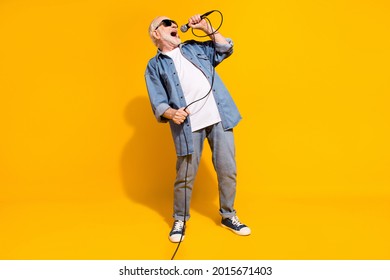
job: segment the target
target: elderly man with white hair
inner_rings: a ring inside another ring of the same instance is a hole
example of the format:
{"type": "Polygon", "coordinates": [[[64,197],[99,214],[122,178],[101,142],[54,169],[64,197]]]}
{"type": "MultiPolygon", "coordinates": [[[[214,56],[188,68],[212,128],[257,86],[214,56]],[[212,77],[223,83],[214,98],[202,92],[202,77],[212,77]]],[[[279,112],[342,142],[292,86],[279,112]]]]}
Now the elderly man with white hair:
{"type": "Polygon", "coordinates": [[[156,54],[148,63],[145,74],[145,78],[152,110],[158,122],[169,122],[174,142],[177,157],[176,170],[176,178],[174,184],[173,227],[169,234],[170,242],[179,242],[184,239],[186,222],[190,217],[190,203],[194,181],[197,173],[205,139],[207,139],[212,152],[212,161],[218,178],[219,200],[219,213],[222,217],[221,225],[242,236],[252,233],[249,227],[239,221],[234,208],[234,203],[236,195],[236,171],[235,148],[233,133],[233,128],[239,123],[241,116],[229,92],[216,72],[214,68],[233,53],[233,46],[232,41],[213,29],[209,22],[199,15],[194,15],[189,19],[188,26],[205,32],[212,40],[201,42],[192,40],[182,43],[178,33],[178,26],[176,22],[165,16],[156,17],[149,26],[149,34],[153,42],[158,49],[156,54]]]}

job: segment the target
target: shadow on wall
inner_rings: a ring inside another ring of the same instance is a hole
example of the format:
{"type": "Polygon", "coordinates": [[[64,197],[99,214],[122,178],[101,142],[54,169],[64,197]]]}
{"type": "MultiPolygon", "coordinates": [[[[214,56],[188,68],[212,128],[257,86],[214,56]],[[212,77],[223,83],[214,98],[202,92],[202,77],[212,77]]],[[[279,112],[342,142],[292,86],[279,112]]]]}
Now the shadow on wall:
{"type": "MultiPolygon", "coordinates": [[[[168,122],[164,124],[156,122],[151,109],[148,97],[136,97],[130,101],[125,110],[125,118],[127,122],[134,130],[134,134],[125,146],[121,159],[122,177],[126,195],[133,201],[143,205],[153,210],[162,216],[170,226],[172,222],[173,196],[173,185],[175,177],[176,155],[168,122]]],[[[194,188],[191,205],[191,211],[195,211],[214,220],[219,223],[217,189],[218,189],[215,177],[210,172],[201,162],[195,183],[194,188]]]]}

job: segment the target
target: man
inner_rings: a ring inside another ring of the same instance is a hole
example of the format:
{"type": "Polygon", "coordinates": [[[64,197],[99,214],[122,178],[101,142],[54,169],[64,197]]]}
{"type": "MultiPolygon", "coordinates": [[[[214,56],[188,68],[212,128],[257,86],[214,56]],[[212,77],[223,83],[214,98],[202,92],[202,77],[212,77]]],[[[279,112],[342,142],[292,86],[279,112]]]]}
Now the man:
{"type": "Polygon", "coordinates": [[[219,211],[222,218],[221,225],[240,235],[250,235],[250,228],[240,222],[236,215],[234,204],[236,192],[236,167],[233,128],[240,122],[241,117],[231,96],[219,77],[214,71],[214,67],[232,54],[233,50],[233,45],[231,40],[214,31],[208,22],[199,15],[194,15],[189,20],[189,27],[200,30],[208,34],[214,41],[198,42],[193,40],[181,43],[176,22],[164,16],[156,17],[149,26],[149,34],[153,42],[158,49],[157,55],[149,61],[145,74],[146,83],[151,104],[156,119],[160,122],[169,122],[177,153],[176,176],[174,187],[174,223],[169,235],[170,242],[180,242],[185,236],[185,223],[189,218],[189,208],[194,180],[197,172],[205,138],[207,138],[212,151],[212,157],[218,180],[220,207],[219,211]],[[214,42],[216,51],[214,53],[214,42]]]}

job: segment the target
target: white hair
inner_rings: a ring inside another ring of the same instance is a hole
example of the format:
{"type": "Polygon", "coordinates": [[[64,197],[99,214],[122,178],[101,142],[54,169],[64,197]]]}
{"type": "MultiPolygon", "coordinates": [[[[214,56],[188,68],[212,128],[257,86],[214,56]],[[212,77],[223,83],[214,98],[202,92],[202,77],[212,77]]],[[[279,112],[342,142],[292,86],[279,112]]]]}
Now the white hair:
{"type": "Polygon", "coordinates": [[[157,41],[155,37],[154,38],[153,33],[158,25],[161,24],[159,23],[161,22],[156,20],[162,18],[166,18],[168,17],[159,16],[154,19],[153,20],[149,26],[148,31],[150,37],[153,43],[153,44],[157,46],[157,41]]]}

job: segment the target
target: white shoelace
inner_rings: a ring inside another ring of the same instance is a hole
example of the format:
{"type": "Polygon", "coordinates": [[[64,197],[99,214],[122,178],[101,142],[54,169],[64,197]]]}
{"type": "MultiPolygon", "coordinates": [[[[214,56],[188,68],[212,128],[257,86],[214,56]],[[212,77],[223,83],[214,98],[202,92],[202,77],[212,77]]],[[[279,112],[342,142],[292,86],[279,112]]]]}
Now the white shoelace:
{"type": "Polygon", "coordinates": [[[173,231],[182,231],[184,223],[183,221],[179,220],[175,222],[173,231]]]}
{"type": "Polygon", "coordinates": [[[237,216],[235,216],[231,218],[233,225],[238,226],[244,225],[239,221],[237,216]]]}

